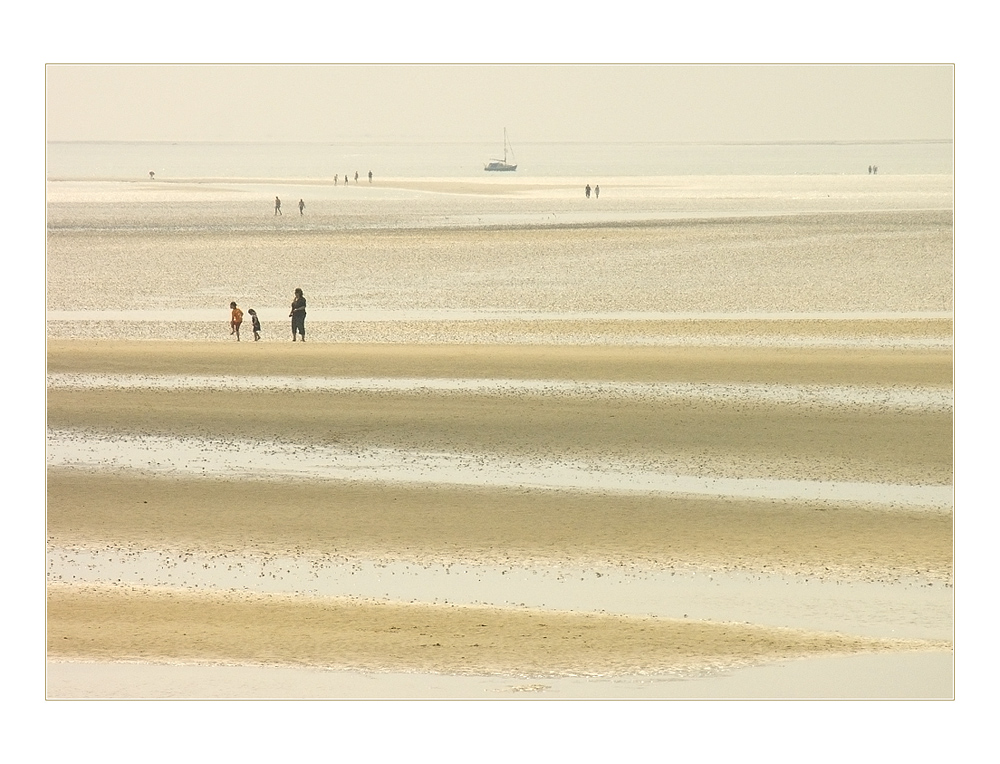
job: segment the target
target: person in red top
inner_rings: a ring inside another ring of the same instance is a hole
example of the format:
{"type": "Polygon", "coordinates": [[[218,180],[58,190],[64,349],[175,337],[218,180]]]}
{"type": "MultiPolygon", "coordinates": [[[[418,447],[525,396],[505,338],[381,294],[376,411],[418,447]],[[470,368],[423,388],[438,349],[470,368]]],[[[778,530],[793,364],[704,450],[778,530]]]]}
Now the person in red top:
{"type": "Polygon", "coordinates": [[[231,302],[230,306],[232,310],[231,319],[231,335],[235,333],[238,342],[240,339],[240,328],[243,318],[243,314],[242,310],[238,308],[236,302],[231,302]]]}

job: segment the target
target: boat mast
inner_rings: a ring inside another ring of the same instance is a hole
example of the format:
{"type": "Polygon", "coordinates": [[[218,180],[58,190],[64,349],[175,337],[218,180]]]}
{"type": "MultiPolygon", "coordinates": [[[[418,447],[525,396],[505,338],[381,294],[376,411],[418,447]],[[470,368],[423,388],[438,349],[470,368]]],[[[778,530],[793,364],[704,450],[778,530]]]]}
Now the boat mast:
{"type": "Polygon", "coordinates": [[[507,137],[506,128],[504,128],[504,164],[506,165],[508,162],[507,157],[509,148],[512,159],[513,157],[513,151],[509,144],[507,137]]]}

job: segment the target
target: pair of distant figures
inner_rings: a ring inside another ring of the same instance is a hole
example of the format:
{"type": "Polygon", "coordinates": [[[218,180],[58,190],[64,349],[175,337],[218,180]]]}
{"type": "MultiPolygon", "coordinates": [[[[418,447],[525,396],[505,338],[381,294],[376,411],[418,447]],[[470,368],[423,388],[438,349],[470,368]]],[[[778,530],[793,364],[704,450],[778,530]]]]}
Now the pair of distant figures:
{"type": "MultiPolygon", "coordinates": [[[[240,330],[243,319],[243,311],[237,306],[236,302],[231,302],[230,306],[231,310],[231,335],[235,334],[237,341],[240,341],[240,330]]],[[[261,326],[255,310],[252,308],[247,311],[252,320],[252,326],[255,342],[260,339],[261,326]]]]}
{"type": "MultiPolygon", "coordinates": [[[[591,196],[592,191],[591,187],[588,183],[585,188],[585,197],[589,199],[591,196]]],[[[594,186],[593,192],[595,199],[599,198],[600,190],[599,184],[594,186]]]]}
{"type": "MultiPolygon", "coordinates": [[[[282,215],[281,208],[281,203],[280,198],[276,195],[275,200],[274,215],[282,215]]],[[[301,215],[305,214],[304,213],[305,204],[303,199],[300,199],[298,205],[299,210],[301,215]]]]}

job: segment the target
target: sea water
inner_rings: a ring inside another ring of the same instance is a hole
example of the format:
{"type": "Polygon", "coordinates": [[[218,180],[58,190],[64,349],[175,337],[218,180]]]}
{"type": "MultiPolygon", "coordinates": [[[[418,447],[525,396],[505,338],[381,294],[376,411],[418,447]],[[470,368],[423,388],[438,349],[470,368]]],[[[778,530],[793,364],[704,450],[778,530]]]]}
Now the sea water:
{"type": "MultiPolygon", "coordinates": [[[[484,174],[483,166],[497,153],[496,145],[475,143],[357,143],[55,142],[47,144],[46,167],[48,179],[146,179],[152,170],[157,178],[310,179],[357,178],[365,184],[370,170],[375,178],[478,177],[484,174]]],[[[692,143],[524,143],[516,145],[517,178],[592,177],[599,185],[602,176],[751,175],[868,174],[871,166],[883,175],[952,174],[954,148],[951,141],[904,141],[872,143],[837,142],[813,143],[704,144],[692,143]]]]}

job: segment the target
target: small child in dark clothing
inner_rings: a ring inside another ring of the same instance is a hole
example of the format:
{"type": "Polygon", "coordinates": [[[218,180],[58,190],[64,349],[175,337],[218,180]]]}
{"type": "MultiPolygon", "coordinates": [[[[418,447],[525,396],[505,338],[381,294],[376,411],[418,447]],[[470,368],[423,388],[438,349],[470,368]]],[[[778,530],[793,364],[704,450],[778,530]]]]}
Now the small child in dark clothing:
{"type": "Polygon", "coordinates": [[[252,322],[252,328],[254,336],[254,340],[257,341],[260,339],[260,334],[261,328],[259,320],[255,310],[251,308],[248,310],[248,314],[251,316],[252,322]]]}

